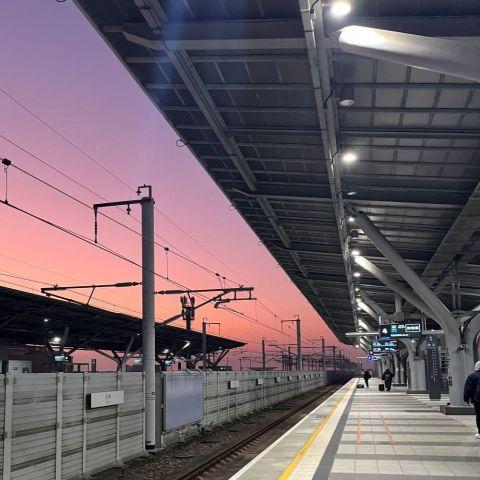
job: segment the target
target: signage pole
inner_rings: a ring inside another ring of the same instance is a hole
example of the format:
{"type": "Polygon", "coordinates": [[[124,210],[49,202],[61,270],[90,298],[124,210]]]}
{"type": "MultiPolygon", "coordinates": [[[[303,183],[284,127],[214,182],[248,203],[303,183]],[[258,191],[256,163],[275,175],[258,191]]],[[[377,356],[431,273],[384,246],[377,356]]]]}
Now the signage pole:
{"type": "Polygon", "coordinates": [[[427,336],[427,372],[428,388],[430,400],[437,400],[441,399],[441,374],[440,357],[438,347],[438,340],[432,336],[427,336]]]}
{"type": "Polygon", "coordinates": [[[263,370],[267,369],[266,368],[266,343],[265,338],[262,338],[262,362],[263,370]]]}
{"type": "Polygon", "coordinates": [[[202,357],[203,371],[206,372],[207,368],[207,325],[206,320],[204,317],[202,324],[202,357]]]}

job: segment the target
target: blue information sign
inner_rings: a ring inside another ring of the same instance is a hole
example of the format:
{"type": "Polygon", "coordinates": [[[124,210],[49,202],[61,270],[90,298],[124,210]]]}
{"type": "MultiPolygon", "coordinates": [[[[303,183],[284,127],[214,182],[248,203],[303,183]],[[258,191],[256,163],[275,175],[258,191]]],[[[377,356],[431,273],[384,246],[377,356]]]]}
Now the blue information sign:
{"type": "Polygon", "coordinates": [[[398,338],[420,338],[422,333],[422,328],[420,323],[401,323],[403,324],[398,324],[382,325],[379,330],[379,335],[381,340],[385,339],[398,338]]]}

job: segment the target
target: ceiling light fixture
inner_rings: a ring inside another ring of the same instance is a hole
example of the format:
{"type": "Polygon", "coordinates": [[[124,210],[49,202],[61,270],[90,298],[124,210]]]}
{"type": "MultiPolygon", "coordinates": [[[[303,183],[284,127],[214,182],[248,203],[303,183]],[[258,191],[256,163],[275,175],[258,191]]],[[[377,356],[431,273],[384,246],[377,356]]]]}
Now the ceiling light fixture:
{"type": "Polygon", "coordinates": [[[354,105],[354,89],[353,85],[345,85],[341,88],[340,93],[338,99],[339,105],[342,107],[350,107],[354,105]]]}
{"type": "Polygon", "coordinates": [[[354,256],[359,256],[361,253],[359,249],[358,249],[355,248],[351,250],[351,255],[354,256]]]}
{"type": "Polygon", "coordinates": [[[355,278],[359,278],[361,275],[362,274],[358,271],[355,271],[353,274],[353,275],[355,278]]]}
{"type": "Polygon", "coordinates": [[[349,164],[353,163],[357,161],[358,157],[354,152],[346,152],[342,155],[342,159],[343,163],[349,164]]]}
{"type": "Polygon", "coordinates": [[[341,17],[346,15],[350,13],[352,8],[350,3],[346,1],[335,1],[331,6],[330,10],[333,16],[337,17],[341,17]]]}
{"type": "Polygon", "coordinates": [[[355,222],[355,218],[353,216],[349,216],[348,219],[347,219],[349,223],[353,223],[355,222]]]}

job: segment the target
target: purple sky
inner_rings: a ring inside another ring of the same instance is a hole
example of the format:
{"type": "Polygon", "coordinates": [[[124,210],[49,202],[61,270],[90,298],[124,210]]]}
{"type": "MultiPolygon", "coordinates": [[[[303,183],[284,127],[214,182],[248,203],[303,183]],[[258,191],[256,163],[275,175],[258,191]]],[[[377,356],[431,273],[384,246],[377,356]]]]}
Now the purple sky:
{"type": "MultiPolygon", "coordinates": [[[[279,329],[280,319],[299,314],[303,321],[305,337],[311,339],[325,335],[330,344],[335,339],[323,322],[237,213],[229,208],[230,203],[187,149],[177,147],[175,134],[100,37],[71,2],[20,0],[1,3],[0,14],[4,21],[0,30],[0,56],[3,66],[0,87],[25,105],[129,185],[152,184],[157,207],[215,255],[211,255],[161,215],[156,215],[156,232],[173,246],[212,270],[239,282],[253,285],[260,302],[244,302],[234,305],[235,309],[279,329]]],[[[0,205],[0,271],[58,284],[77,282],[98,283],[140,280],[140,270],[128,264],[23,215],[0,205]]],[[[109,200],[122,200],[136,197],[128,189],[0,92],[0,135],[17,144],[109,200]]],[[[9,202],[92,238],[93,219],[90,211],[11,168],[9,175],[9,202]]],[[[262,336],[285,344],[293,341],[290,337],[220,310],[207,309],[198,313],[196,330],[203,316],[222,323],[221,334],[252,342],[249,348],[257,352],[262,336]]],[[[7,157],[19,166],[90,204],[98,199],[0,137],[0,157],[7,157]]],[[[220,285],[214,276],[169,253],[169,276],[191,288],[214,288],[220,285]]],[[[117,251],[135,260],[140,261],[139,237],[100,218],[100,240],[117,251]]],[[[138,311],[140,307],[140,289],[104,290],[96,297],[114,303],[116,307],[96,302],[98,306],[125,311],[119,305],[138,311]]],[[[157,318],[162,319],[179,312],[178,298],[157,298],[157,318]]],[[[166,256],[163,248],[157,248],[156,270],[166,275],[166,256]]],[[[112,216],[137,230],[138,224],[121,212],[111,211],[112,216]]],[[[0,276],[0,285],[10,281],[38,290],[39,285],[0,276]]],[[[0,194],[3,200],[5,176],[1,171],[0,194]]],[[[157,289],[173,287],[166,282],[157,281],[157,289]]]]}

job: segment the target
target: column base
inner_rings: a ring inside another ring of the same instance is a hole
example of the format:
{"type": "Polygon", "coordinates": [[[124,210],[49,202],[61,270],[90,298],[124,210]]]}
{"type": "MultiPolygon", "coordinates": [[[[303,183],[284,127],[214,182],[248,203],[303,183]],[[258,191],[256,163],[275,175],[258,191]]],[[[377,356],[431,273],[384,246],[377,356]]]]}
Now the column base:
{"type": "Polygon", "coordinates": [[[407,390],[406,394],[426,394],[429,392],[426,390],[407,390]]]}
{"type": "Polygon", "coordinates": [[[472,406],[457,406],[445,405],[441,405],[440,408],[440,412],[445,415],[473,415],[475,414],[474,407],[472,406]]]}

